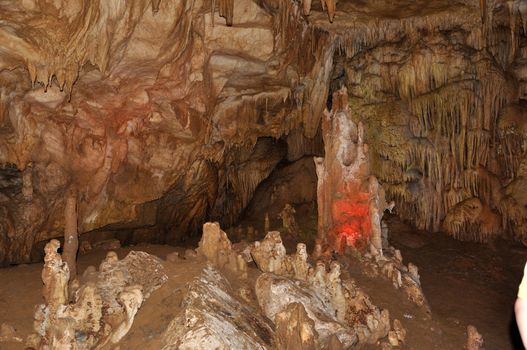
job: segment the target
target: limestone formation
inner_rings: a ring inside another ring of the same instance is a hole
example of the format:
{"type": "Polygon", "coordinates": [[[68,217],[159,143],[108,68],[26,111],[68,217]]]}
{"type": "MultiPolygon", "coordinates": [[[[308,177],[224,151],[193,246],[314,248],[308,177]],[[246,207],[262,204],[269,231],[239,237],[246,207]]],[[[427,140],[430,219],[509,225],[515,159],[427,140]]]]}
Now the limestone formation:
{"type": "Polygon", "coordinates": [[[60,242],[56,240],[52,240],[46,244],[45,251],[44,266],[42,272],[42,280],[44,285],[42,294],[44,298],[45,303],[49,305],[50,310],[56,311],[60,305],[66,304],[68,300],[68,283],[70,276],[68,265],[63,261],[59,253],[57,252],[60,246],[60,242]]]}
{"type": "Polygon", "coordinates": [[[328,296],[331,304],[335,311],[335,315],[338,320],[342,322],[346,322],[347,307],[348,307],[346,298],[345,297],[345,289],[342,283],[340,276],[340,264],[334,261],[330,266],[330,270],[326,277],[326,287],[328,296]]]}
{"type": "Polygon", "coordinates": [[[325,146],[325,158],[315,158],[318,179],[317,190],[318,214],[318,238],[332,249],[342,253],[349,246],[363,249],[368,247],[371,240],[377,254],[382,255],[381,220],[385,209],[392,209],[394,204],[387,205],[383,191],[374,175],[370,175],[370,167],[368,155],[368,146],[364,140],[364,128],[361,122],[357,124],[353,121],[349,107],[347,90],[343,87],[333,94],[333,106],[331,112],[325,111],[322,120],[322,130],[325,146]]]}
{"type": "Polygon", "coordinates": [[[52,240],[46,247],[46,261],[43,271],[45,304],[38,305],[35,314],[34,328],[37,333],[30,337],[28,345],[41,349],[88,349],[101,348],[107,344],[116,344],[126,335],[133,323],[134,317],[144,301],[169,278],[163,273],[163,267],[158,259],[146,253],[133,251],[120,261],[115,253],[110,251],[97,272],[93,267],[83,274],[83,281],[74,294],[72,303],[67,300],[68,287],[66,277],[61,285],[52,284],[58,273],[53,268],[60,258],[56,251],[59,242],[52,240]]]}
{"type": "Polygon", "coordinates": [[[296,211],[290,204],[286,204],[281,212],[280,211],[279,217],[282,221],[282,225],[285,232],[286,233],[294,237],[298,237],[300,233],[300,229],[296,221],[295,216],[296,211]]]}
{"type": "Polygon", "coordinates": [[[469,350],[483,350],[485,349],[482,335],[477,331],[476,327],[469,325],[467,328],[467,342],[466,349],[469,350]]]}
{"type": "Polygon", "coordinates": [[[219,272],[211,266],[207,266],[196,279],[191,282],[185,295],[181,314],[171,321],[163,335],[163,350],[182,349],[204,350],[213,349],[273,349],[274,330],[269,321],[248,305],[237,300],[230,284],[219,272]]]}
{"type": "Polygon", "coordinates": [[[275,315],[276,332],[275,337],[276,350],[292,350],[296,349],[309,350],[314,350],[318,348],[318,335],[315,329],[314,322],[307,314],[304,306],[300,303],[293,303],[288,305],[285,310],[275,315]]]}
{"type": "Polygon", "coordinates": [[[234,273],[238,273],[244,276],[247,276],[247,264],[241,255],[240,255],[233,249],[232,244],[228,238],[226,233],[222,231],[218,223],[205,223],[203,226],[203,234],[198,246],[197,251],[198,256],[203,257],[213,265],[219,269],[224,269],[234,273]]]}
{"type": "Polygon", "coordinates": [[[251,251],[251,255],[260,270],[264,272],[270,272],[278,274],[287,274],[290,269],[290,264],[287,263],[289,259],[286,254],[286,250],[282,243],[279,231],[270,231],[265,237],[263,241],[256,241],[251,251]]]}
{"type": "MultiPolygon", "coordinates": [[[[322,113],[327,106],[335,112],[330,119],[352,129],[362,124],[370,169],[360,176],[374,175],[389,200],[397,203],[397,214],[420,228],[437,231],[444,228],[457,239],[485,241],[512,231],[519,241],[527,234],[525,195],[521,190],[524,158],[526,81],[524,19],[527,15],[523,1],[434,1],[416,0],[359,2],[271,0],[204,1],[140,0],[135,2],[29,1],[2,2],[1,56],[0,173],[15,179],[0,191],[1,258],[1,265],[39,260],[31,256],[32,245],[61,235],[64,231],[64,210],[70,186],[77,191],[78,233],[121,228],[162,232],[168,242],[177,242],[209,219],[220,221],[225,228],[236,224],[259,186],[281,164],[323,154],[321,135],[325,134],[325,148],[338,141],[341,130],[322,128],[328,118],[322,113]],[[332,95],[345,85],[349,101],[332,95]],[[348,101],[352,112],[345,112],[348,101]]],[[[378,251],[377,226],[383,210],[356,198],[333,212],[339,222],[357,222],[349,217],[371,217],[361,228],[337,227],[347,239],[335,239],[335,244],[371,236],[378,251]],[[355,215],[358,210],[379,213],[355,215]]],[[[320,201],[322,223],[332,210],[320,201]]],[[[341,193],[370,193],[365,186],[341,193]]],[[[342,158],[347,165],[358,153],[352,151],[342,158]]],[[[359,144],[354,134],[351,149],[359,144]]]]}
{"type": "Polygon", "coordinates": [[[306,245],[303,243],[298,243],[296,253],[293,258],[293,263],[292,261],[294,277],[299,280],[303,280],[303,281],[307,280],[309,270],[311,267],[307,260],[308,260],[308,255],[306,249],[306,245]]]}
{"type": "Polygon", "coordinates": [[[66,200],[64,212],[64,235],[63,258],[70,270],[70,279],[72,280],[77,277],[76,266],[76,257],[78,249],[78,241],[77,222],[78,218],[77,213],[77,196],[74,190],[69,190],[66,200]]]}
{"type": "Polygon", "coordinates": [[[314,320],[314,327],[318,334],[320,344],[325,344],[334,333],[344,345],[348,347],[357,343],[358,339],[356,333],[350,328],[339,322],[335,316],[335,312],[332,307],[318,296],[316,291],[312,290],[307,283],[296,283],[287,278],[278,276],[268,273],[263,273],[257,280],[255,289],[259,304],[265,315],[272,320],[275,320],[276,315],[285,310],[292,303],[299,303],[303,305],[310,319],[314,320]]]}

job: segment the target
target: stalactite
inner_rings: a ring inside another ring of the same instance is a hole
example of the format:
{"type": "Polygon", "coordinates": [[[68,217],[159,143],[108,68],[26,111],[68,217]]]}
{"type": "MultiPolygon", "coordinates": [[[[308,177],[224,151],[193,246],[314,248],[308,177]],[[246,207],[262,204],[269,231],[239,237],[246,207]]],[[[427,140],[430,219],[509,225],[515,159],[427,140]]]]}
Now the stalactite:
{"type": "MultiPolygon", "coordinates": [[[[501,199],[499,192],[500,184],[495,173],[500,170],[495,165],[496,137],[511,141],[500,142],[504,151],[500,159],[506,169],[517,168],[519,163],[513,154],[519,150],[522,142],[511,137],[505,137],[504,127],[498,128],[500,112],[512,96],[503,73],[493,65],[493,61],[486,58],[475,62],[454,45],[448,47],[433,44],[436,37],[432,36],[424,40],[428,44],[408,43],[410,55],[397,63],[395,71],[390,69],[389,52],[395,52],[389,45],[373,48],[358,54],[354,52],[359,44],[364,51],[364,41],[382,40],[383,34],[359,30],[355,37],[343,41],[347,47],[346,54],[356,55],[351,61],[353,66],[347,67],[354,90],[362,99],[359,103],[383,104],[385,108],[375,107],[363,107],[359,113],[376,136],[369,139],[375,156],[372,161],[374,173],[385,183],[388,198],[403,202],[396,207],[399,215],[413,221],[419,228],[438,230],[443,218],[461,202],[475,196],[482,202],[482,206],[492,219],[470,228],[466,236],[462,237],[466,224],[445,225],[462,238],[480,240],[485,239],[499,231],[493,210],[501,199]],[[408,113],[402,110],[390,108],[392,101],[386,102],[385,91],[389,91],[408,106],[409,114],[406,123],[410,136],[398,130],[400,121],[392,121],[395,115],[408,113]],[[476,226],[484,232],[482,238],[474,232],[476,226]]],[[[493,27],[492,16],[486,9],[493,9],[494,1],[483,1],[480,7],[480,16],[485,16],[485,26],[493,27]]],[[[466,39],[481,48],[481,32],[466,39]]],[[[490,40],[501,40],[501,33],[489,32],[490,40]]],[[[430,22],[429,27],[438,24],[430,22]]],[[[415,27],[421,24],[411,23],[415,27]]]]}
{"type": "Polygon", "coordinates": [[[312,0],[302,0],[303,9],[303,13],[306,17],[307,16],[310,14],[311,8],[312,0]]]}
{"type": "Polygon", "coordinates": [[[325,8],[328,14],[329,21],[332,23],[335,15],[336,9],[336,0],[321,0],[321,2],[325,8]]]}
{"type": "Polygon", "coordinates": [[[519,41],[517,34],[517,21],[520,16],[519,9],[519,1],[508,1],[507,4],[509,12],[510,32],[510,50],[508,60],[508,62],[512,62],[516,53],[518,47],[519,41]]]}
{"type": "Polygon", "coordinates": [[[486,0],[479,0],[482,23],[485,24],[487,15],[487,4],[486,0]]]}
{"type": "Polygon", "coordinates": [[[155,14],[156,13],[159,11],[159,8],[161,0],[152,0],[152,10],[155,14]]]}
{"type": "Polygon", "coordinates": [[[233,24],[234,4],[234,0],[219,0],[219,14],[220,16],[225,18],[227,26],[232,26],[233,24]]]}

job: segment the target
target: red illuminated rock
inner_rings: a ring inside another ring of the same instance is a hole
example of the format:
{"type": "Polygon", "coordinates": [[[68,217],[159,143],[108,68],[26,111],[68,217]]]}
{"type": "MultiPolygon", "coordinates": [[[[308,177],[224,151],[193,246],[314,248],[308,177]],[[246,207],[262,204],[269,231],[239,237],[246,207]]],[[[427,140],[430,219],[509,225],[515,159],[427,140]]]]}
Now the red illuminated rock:
{"type": "Polygon", "coordinates": [[[318,180],[317,190],[318,210],[318,239],[332,249],[342,253],[348,245],[362,249],[367,248],[371,240],[378,252],[382,253],[381,232],[381,220],[384,210],[388,208],[383,192],[376,178],[370,174],[370,166],[368,156],[368,145],[364,143],[364,132],[362,123],[356,124],[352,118],[346,89],[343,88],[333,94],[333,106],[331,112],[325,111],[322,122],[322,129],[325,146],[325,158],[315,158],[318,180]]]}

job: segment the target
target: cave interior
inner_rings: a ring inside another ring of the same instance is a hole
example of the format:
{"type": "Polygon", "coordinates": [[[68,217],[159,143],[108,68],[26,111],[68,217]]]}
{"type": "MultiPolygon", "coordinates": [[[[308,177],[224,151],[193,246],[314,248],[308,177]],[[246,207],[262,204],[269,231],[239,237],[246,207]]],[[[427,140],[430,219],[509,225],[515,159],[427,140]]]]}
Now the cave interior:
{"type": "Polygon", "coordinates": [[[527,254],[527,0],[134,0],[0,0],[0,349],[463,349],[523,349],[513,309],[527,254]]]}

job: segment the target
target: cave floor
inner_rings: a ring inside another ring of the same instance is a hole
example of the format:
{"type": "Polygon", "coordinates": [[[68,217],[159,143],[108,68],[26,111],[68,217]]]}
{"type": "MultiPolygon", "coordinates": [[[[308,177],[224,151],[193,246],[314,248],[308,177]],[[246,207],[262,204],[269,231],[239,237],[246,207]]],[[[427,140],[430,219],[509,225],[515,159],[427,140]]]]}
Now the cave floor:
{"type": "MultiPolygon", "coordinates": [[[[421,277],[421,285],[431,307],[433,318],[441,328],[433,330],[443,339],[466,339],[466,325],[474,325],[483,336],[486,350],[523,349],[516,325],[513,308],[527,255],[527,249],[522,244],[503,241],[497,241],[490,244],[482,244],[456,241],[446,235],[421,232],[415,230],[393,218],[389,223],[391,244],[401,250],[405,263],[412,262],[418,266],[421,277]]],[[[448,349],[461,349],[462,347],[453,346],[448,349]]]]}
{"type": "MultiPolygon", "coordinates": [[[[405,349],[463,349],[466,343],[466,327],[473,324],[483,336],[486,350],[521,349],[513,315],[513,304],[525,261],[527,249],[521,245],[502,241],[489,245],[459,242],[442,235],[417,231],[392,218],[389,222],[391,244],[401,250],[405,263],[414,262],[419,268],[422,287],[432,310],[431,320],[424,311],[406,300],[401,292],[395,290],[386,279],[366,277],[350,258],[344,268],[370,296],[376,305],[390,310],[391,319],[399,318],[408,331],[405,349]]],[[[204,267],[199,262],[181,260],[176,263],[165,262],[169,281],[151,296],[139,311],[130,332],[123,340],[120,349],[160,349],[159,336],[174,315],[180,311],[181,290],[204,267]]],[[[0,269],[0,323],[5,322],[15,327],[18,336],[24,339],[31,331],[34,306],[42,301],[40,276],[42,264],[33,264],[0,269]]],[[[121,259],[131,250],[142,250],[163,257],[176,250],[182,253],[185,249],[166,246],[142,244],[137,246],[118,249],[117,253],[121,259]]],[[[97,266],[107,253],[101,250],[95,250],[79,257],[79,271],[83,271],[90,265],[97,266]]],[[[5,342],[0,344],[1,350],[24,349],[23,343],[5,342]]],[[[362,349],[380,349],[377,344],[362,349]]],[[[254,272],[253,277],[258,274],[255,268],[254,272]]]]}

